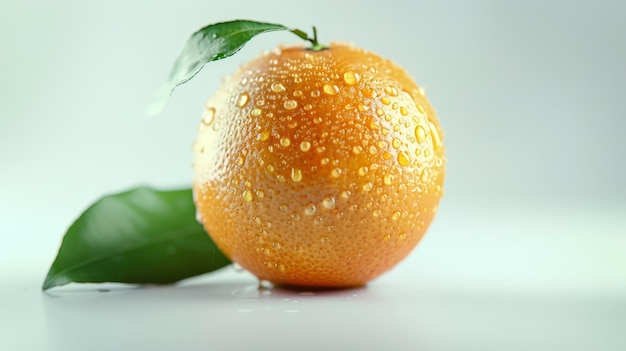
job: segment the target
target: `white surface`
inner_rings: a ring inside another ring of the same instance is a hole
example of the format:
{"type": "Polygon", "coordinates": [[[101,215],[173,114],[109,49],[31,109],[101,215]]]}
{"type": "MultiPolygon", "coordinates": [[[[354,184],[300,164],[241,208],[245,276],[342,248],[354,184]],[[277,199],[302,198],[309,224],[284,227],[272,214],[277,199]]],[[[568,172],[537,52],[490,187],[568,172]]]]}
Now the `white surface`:
{"type": "Polygon", "coordinates": [[[325,292],[313,291],[257,290],[256,280],[247,273],[236,272],[231,268],[188,280],[176,286],[139,288],[114,284],[73,284],[41,293],[40,287],[49,263],[39,260],[28,269],[18,270],[8,262],[2,262],[3,280],[0,284],[1,331],[0,350],[208,350],[383,350],[623,350],[626,346],[626,255],[626,220],[621,211],[544,211],[469,211],[464,214],[442,213],[416,251],[395,269],[363,288],[325,292]]]}
{"type": "Polygon", "coordinates": [[[251,1],[149,0],[90,2],[81,1],[5,0],[0,3],[0,322],[0,350],[226,350],[230,349],[365,350],[624,350],[626,329],[626,144],[623,94],[626,89],[626,1],[582,1],[533,0],[525,1],[387,1],[381,3],[323,0],[307,3],[289,0],[251,1]],[[252,18],[306,29],[317,24],[322,40],[351,41],[404,65],[427,90],[445,129],[448,161],[445,194],[437,220],[418,249],[401,265],[364,289],[302,295],[297,292],[273,291],[259,295],[250,276],[227,271],[190,280],[177,287],[140,288],[109,286],[110,292],[97,292],[100,287],[72,285],[43,294],[39,289],[64,231],[80,212],[101,195],[141,184],[165,187],[190,185],[191,145],[205,100],[217,87],[221,77],[263,50],[298,39],[284,32],[256,38],[234,58],[210,65],[193,81],[177,90],[163,115],[150,119],[142,112],[166,76],[177,52],[190,33],[204,24],[236,18],[252,18]]]}

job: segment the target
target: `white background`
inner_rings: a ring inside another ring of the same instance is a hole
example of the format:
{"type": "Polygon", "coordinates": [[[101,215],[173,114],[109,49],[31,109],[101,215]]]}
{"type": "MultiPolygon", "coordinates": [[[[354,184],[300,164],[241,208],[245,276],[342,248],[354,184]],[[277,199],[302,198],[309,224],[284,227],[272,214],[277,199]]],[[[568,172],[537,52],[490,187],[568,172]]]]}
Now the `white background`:
{"type": "MultiPolygon", "coordinates": [[[[255,284],[249,276],[231,273],[202,278],[193,289],[115,290],[110,305],[91,290],[70,293],[55,300],[38,290],[67,227],[85,207],[102,195],[143,184],[166,188],[190,185],[191,146],[205,101],[217,88],[222,77],[263,50],[299,40],[289,33],[272,33],[256,38],[233,58],[208,65],[195,80],[177,90],[163,114],[149,118],[143,112],[166,77],[179,49],[192,32],[205,24],[243,17],[307,29],[316,24],[322,41],[349,41],[389,58],[407,68],[426,89],[444,127],[448,161],[445,194],[436,221],[419,249],[395,270],[358,293],[361,308],[341,309],[350,292],[331,293],[299,310],[302,322],[324,320],[326,310],[337,321],[356,323],[355,329],[332,329],[348,345],[379,348],[362,334],[370,317],[392,350],[408,345],[428,349],[461,349],[521,345],[549,349],[569,339],[568,349],[605,342],[603,350],[626,344],[617,327],[626,320],[626,116],[623,109],[626,91],[626,1],[324,1],[44,1],[4,0],[0,6],[0,290],[3,315],[1,333],[20,328],[0,338],[9,348],[60,349],[73,327],[59,328],[58,323],[102,317],[103,329],[123,342],[117,346],[130,349],[145,341],[141,333],[133,340],[117,322],[110,306],[132,306],[145,297],[154,304],[138,310],[136,323],[146,322],[165,345],[205,346],[196,329],[183,333],[154,322],[153,316],[170,313],[183,319],[197,318],[193,308],[177,310],[172,306],[189,304],[189,295],[209,311],[217,311],[224,323],[274,323],[287,329],[293,322],[277,312],[268,317],[242,317],[235,311],[254,312],[269,306],[279,312],[287,292],[241,300],[230,294],[255,284]],[[464,295],[469,291],[499,298],[512,314],[519,312],[517,326],[531,327],[529,337],[522,338],[524,328],[498,329],[511,315],[485,301],[476,305],[464,295]],[[574,299],[535,316],[522,307],[538,299],[547,306],[574,299]],[[572,306],[587,306],[594,317],[570,316],[572,306]],[[449,298],[442,306],[429,304],[428,296],[442,293],[449,298]],[[477,322],[484,334],[471,334],[462,326],[477,322]],[[408,322],[429,332],[403,333],[408,322]],[[224,304],[207,307],[206,299],[217,298],[224,304]],[[570,325],[560,335],[549,326],[570,325]],[[596,335],[577,332],[598,327],[596,335]],[[257,304],[241,307],[239,302],[255,300],[257,304]],[[538,320],[548,321],[544,330],[536,326],[538,320]],[[94,304],[91,311],[80,304],[94,304]]],[[[255,345],[244,330],[218,335],[233,335],[233,348],[255,345]]],[[[291,330],[293,345],[311,333],[291,330]]],[[[106,350],[105,337],[98,346],[106,350]]]]}

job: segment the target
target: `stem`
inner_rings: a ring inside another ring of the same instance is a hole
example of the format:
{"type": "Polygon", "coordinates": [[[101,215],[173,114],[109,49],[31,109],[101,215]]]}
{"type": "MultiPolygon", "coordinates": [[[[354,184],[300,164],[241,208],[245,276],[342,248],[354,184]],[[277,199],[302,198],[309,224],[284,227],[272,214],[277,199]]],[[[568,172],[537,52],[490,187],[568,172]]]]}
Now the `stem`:
{"type": "Polygon", "coordinates": [[[325,45],[318,42],[317,32],[317,28],[314,26],[312,26],[313,32],[313,38],[310,38],[307,33],[301,30],[297,29],[290,29],[289,31],[296,35],[302,39],[308,41],[312,44],[310,50],[315,51],[319,51],[324,50],[329,48],[329,47],[325,45]]]}

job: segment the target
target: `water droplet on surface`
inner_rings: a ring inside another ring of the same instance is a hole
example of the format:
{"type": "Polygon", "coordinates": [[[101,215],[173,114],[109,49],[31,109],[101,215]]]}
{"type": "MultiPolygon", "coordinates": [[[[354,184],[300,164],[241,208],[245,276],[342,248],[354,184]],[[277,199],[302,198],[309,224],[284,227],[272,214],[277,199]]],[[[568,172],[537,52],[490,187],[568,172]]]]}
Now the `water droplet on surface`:
{"type": "Polygon", "coordinates": [[[270,131],[266,130],[258,134],[258,139],[262,141],[268,140],[270,136],[270,131]]]}
{"type": "Polygon", "coordinates": [[[391,218],[394,221],[398,220],[401,216],[401,213],[397,211],[398,212],[394,212],[391,218]]]}
{"type": "Polygon", "coordinates": [[[291,175],[291,179],[295,182],[299,182],[302,180],[303,176],[303,175],[300,169],[292,168],[291,175]]]}
{"type": "Polygon", "coordinates": [[[314,124],[318,124],[322,122],[323,121],[321,117],[317,116],[315,116],[313,120],[314,124]]]}
{"type": "Polygon", "coordinates": [[[431,133],[431,136],[433,140],[433,146],[435,150],[438,150],[441,146],[441,141],[440,136],[438,132],[436,127],[429,121],[429,125],[431,133]]]}
{"type": "Polygon", "coordinates": [[[293,100],[287,100],[284,102],[284,106],[287,110],[291,110],[296,108],[298,104],[297,101],[293,100]]]}
{"type": "Polygon", "coordinates": [[[391,102],[389,98],[385,97],[383,97],[382,99],[381,97],[381,102],[385,105],[389,105],[391,102]]]}
{"type": "Polygon", "coordinates": [[[386,94],[387,94],[391,96],[396,96],[398,95],[398,91],[396,87],[392,86],[386,86],[384,90],[386,94]]]}
{"type": "Polygon", "coordinates": [[[363,176],[365,176],[368,172],[368,168],[364,166],[363,166],[358,169],[358,175],[363,176]]]}
{"type": "Polygon", "coordinates": [[[286,179],[283,175],[277,174],[279,175],[276,175],[277,180],[280,182],[285,182],[286,180],[286,179]]]}
{"type": "Polygon", "coordinates": [[[257,190],[256,192],[256,196],[259,198],[263,198],[265,194],[262,190],[257,190]]]}
{"type": "Polygon", "coordinates": [[[246,85],[248,83],[248,79],[247,77],[243,77],[240,82],[241,85],[246,85]]]}
{"type": "Polygon", "coordinates": [[[340,168],[336,168],[331,171],[331,173],[332,177],[337,178],[342,174],[342,170],[340,168]]]}
{"type": "Polygon", "coordinates": [[[321,159],[320,163],[322,164],[320,165],[326,165],[330,162],[329,158],[325,158],[321,159]]]}
{"type": "Polygon", "coordinates": [[[299,97],[303,95],[301,94],[303,94],[301,90],[297,90],[295,92],[294,90],[293,96],[295,97],[299,97]]]}
{"type": "Polygon", "coordinates": [[[305,207],[304,212],[306,215],[311,216],[315,214],[317,209],[315,205],[311,203],[305,207]]]}
{"type": "Polygon", "coordinates": [[[339,92],[339,88],[336,85],[326,84],[323,87],[323,92],[328,95],[335,95],[339,92]]]}
{"type": "Polygon", "coordinates": [[[271,85],[271,90],[278,93],[280,92],[284,92],[286,90],[284,86],[280,83],[279,83],[276,82],[271,85]]]}
{"type": "Polygon", "coordinates": [[[341,196],[342,199],[348,199],[351,195],[352,193],[349,191],[343,191],[340,196],[341,196]]]}
{"type": "Polygon", "coordinates": [[[318,225],[322,223],[323,221],[322,217],[318,216],[314,219],[314,224],[317,224],[318,225]]]}
{"type": "Polygon", "coordinates": [[[201,120],[203,124],[208,126],[213,122],[215,115],[216,110],[212,107],[208,107],[204,112],[201,120]]]}
{"type": "Polygon", "coordinates": [[[328,209],[332,209],[335,208],[335,204],[336,205],[334,197],[330,196],[329,196],[325,198],[324,198],[322,202],[323,206],[328,209]]]}
{"type": "Polygon", "coordinates": [[[321,94],[319,90],[313,90],[310,95],[312,96],[310,97],[319,97],[321,94]]]}
{"type": "Polygon", "coordinates": [[[377,148],[373,145],[372,144],[369,148],[369,150],[370,154],[374,155],[378,152],[377,148]]]}
{"type": "Polygon", "coordinates": [[[247,92],[242,92],[239,96],[236,103],[238,107],[243,108],[241,107],[245,107],[249,100],[249,96],[247,92]]]}
{"type": "Polygon", "coordinates": [[[346,71],[343,75],[344,82],[349,85],[356,85],[360,80],[360,75],[357,73],[353,71],[346,71]]]}
{"type": "Polygon", "coordinates": [[[400,148],[402,144],[400,140],[398,138],[394,138],[392,141],[392,146],[395,150],[396,149],[400,148]]]}
{"type": "Polygon", "coordinates": [[[429,173],[427,169],[424,169],[421,174],[420,179],[423,182],[427,182],[429,178],[429,173]]]}
{"type": "Polygon", "coordinates": [[[356,155],[362,154],[361,153],[363,149],[362,148],[362,147],[357,145],[352,148],[352,152],[356,155]]]}
{"type": "Polygon", "coordinates": [[[311,143],[307,141],[303,141],[302,143],[301,141],[300,147],[301,151],[305,152],[309,151],[311,147],[311,143]]]}
{"type": "Polygon", "coordinates": [[[302,108],[306,111],[310,111],[312,109],[312,105],[311,104],[307,104],[302,108]]]}
{"type": "Polygon", "coordinates": [[[389,185],[391,185],[393,183],[394,177],[393,175],[389,174],[385,174],[383,178],[384,184],[389,185]]]}
{"type": "Polygon", "coordinates": [[[256,117],[261,115],[262,111],[262,110],[258,108],[253,108],[255,109],[252,109],[250,113],[251,115],[256,117]]]}
{"type": "Polygon", "coordinates": [[[402,116],[407,116],[408,114],[408,110],[404,107],[400,107],[400,112],[402,116]]]}
{"type": "Polygon", "coordinates": [[[382,116],[384,115],[384,111],[380,108],[377,108],[376,111],[377,116],[381,117],[382,116]]]}
{"type": "Polygon", "coordinates": [[[367,192],[372,190],[373,188],[373,184],[370,182],[366,182],[368,183],[363,184],[362,189],[367,192]]]}
{"type": "Polygon", "coordinates": [[[397,160],[399,164],[403,166],[407,166],[410,164],[410,160],[409,155],[404,151],[402,151],[398,153],[398,155],[397,160]]]}
{"type": "Polygon", "coordinates": [[[426,132],[424,128],[420,125],[418,125],[415,129],[414,133],[415,133],[416,140],[420,143],[424,142],[424,141],[426,138],[426,132]]]}
{"type": "Polygon", "coordinates": [[[290,146],[291,142],[291,141],[288,137],[284,137],[280,139],[280,145],[284,147],[286,147],[290,146]]]}
{"type": "Polygon", "coordinates": [[[243,193],[243,198],[246,202],[250,202],[253,201],[253,196],[252,192],[248,189],[246,189],[243,193]]]}

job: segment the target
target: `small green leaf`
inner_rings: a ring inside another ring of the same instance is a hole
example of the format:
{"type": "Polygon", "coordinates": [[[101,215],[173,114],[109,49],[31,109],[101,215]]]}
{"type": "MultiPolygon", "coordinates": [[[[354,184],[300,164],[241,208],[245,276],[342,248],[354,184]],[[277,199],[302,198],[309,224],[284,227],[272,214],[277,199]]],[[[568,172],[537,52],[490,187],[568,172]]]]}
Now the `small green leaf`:
{"type": "Polygon", "coordinates": [[[218,249],[195,218],[195,207],[193,203],[191,190],[159,191],[144,187],[140,187],[129,191],[104,197],[91,206],[74,222],[65,235],[58,253],[43,284],[43,290],[73,282],[116,282],[142,284],[167,284],[224,267],[231,262],[218,249]]]}
{"type": "Polygon", "coordinates": [[[184,46],[176,61],[165,86],[161,91],[157,102],[149,108],[148,113],[153,114],[159,113],[163,108],[172,92],[177,86],[186,82],[196,75],[206,63],[219,60],[233,55],[237,52],[250,40],[255,36],[262,33],[289,29],[283,25],[243,20],[232,21],[213,24],[204,27],[193,34],[184,46]]]}

